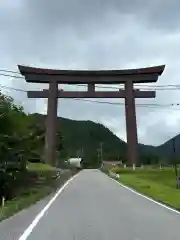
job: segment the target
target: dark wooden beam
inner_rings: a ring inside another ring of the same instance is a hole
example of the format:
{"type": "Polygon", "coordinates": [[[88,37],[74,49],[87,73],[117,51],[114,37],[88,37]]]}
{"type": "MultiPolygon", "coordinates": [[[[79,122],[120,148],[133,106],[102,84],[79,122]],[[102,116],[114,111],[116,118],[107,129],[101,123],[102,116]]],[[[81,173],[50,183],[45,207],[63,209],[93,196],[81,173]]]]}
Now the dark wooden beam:
{"type": "MultiPolygon", "coordinates": [[[[125,98],[125,90],[121,90],[117,92],[109,91],[111,92],[102,91],[92,92],[84,91],[80,92],[68,91],[58,91],[58,95],[57,93],[58,98],[125,98]]],[[[156,92],[154,91],[134,91],[134,97],[137,98],[155,98],[156,94],[156,92]]],[[[48,91],[50,90],[45,90],[43,91],[28,91],[27,94],[28,98],[48,98],[48,91]]]]}
{"type": "Polygon", "coordinates": [[[130,79],[136,82],[143,82],[156,81],[158,76],[162,74],[165,68],[165,65],[141,68],[131,69],[126,69],[96,70],[63,70],[39,68],[36,68],[28,66],[18,65],[19,70],[22,75],[26,77],[27,81],[39,82],[43,82],[54,81],[52,80],[58,81],[62,83],[101,83],[105,82],[110,84],[114,82],[116,83],[128,81],[130,79]]]}
{"type": "Polygon", "coordinates": [[[46,125],[46,136],[45,155],[45,159],[46,163],[53,164],[51,165],[56,166],[56,149],[57,141],[56,137],[57,127],[57,108],[58,104],[57,97],[58,84],[55,82],[51,82],[49,86],[49,94],[47,110],[46,125]]]}
{"type": "Polygon", "coordinates": [[[30,75],[28,72],[25,76],[25,80],[28,82],[37,83],[48,83],[52,81],[55,81],[61,84],[86,84],[90,83],[99,84],[117,84],[124,83],[127,81],[132,81],[135,83],[139,83],[156,82],[158,79],[159,74],[154,73],[146,74],[126,75],[107,75],[103,76],[99,75],[98,76],[94,75],[93,76],[85,75],[75,75],[71,76],[63,75],[57,75],[39,74],[35,74],[31,73],[30,75]]]}
{"type": "MultiPolygon", "coordinates": [[[[133,83],[131,82],[127,82],[125,85],[125,90],[126,94],[125,103],[126,123],[126,127],[127,139],[128,144],[127,145],[127,150],[128,162],[135,167],[136,162],[137,164],[138,156],[138,152],[137,148],[138,146],[137,127],[136,119],[135,100],[133,90],[133,83]]],[[[136,92],[139,93],[139,91],[136,92]]]]}
{"type": "Polygon", "coordinates": [[[88,92],[95,92],[95,84],[88,84],[88,92]]]}

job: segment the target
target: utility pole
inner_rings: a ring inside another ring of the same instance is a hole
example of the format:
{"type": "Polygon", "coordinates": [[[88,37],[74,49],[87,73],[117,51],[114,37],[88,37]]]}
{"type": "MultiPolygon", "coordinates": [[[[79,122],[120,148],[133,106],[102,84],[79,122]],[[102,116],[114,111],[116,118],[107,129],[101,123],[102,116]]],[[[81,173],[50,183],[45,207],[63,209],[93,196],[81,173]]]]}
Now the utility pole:
{"type": "Polygon", "coordinates": [[[103,162],[103,142],[101,142],[100,145],[100,150],[101,162],[103,162]]]}
{"type": "Polygon", "coordinates": [[[175,138],[172,139],[173,151],[173,159],[175,172],[176,180],[176,188],[179,188],[180,186],[180,180],[177,167],[176,154],[176,145],[175,138]]]}
{"type": "Polygon", "coordinates": [[[83,159],[84,155],[84,148],[82,146],[81,151],[81,156],[83,159]]]}
{"type": "Polygon", "coordinates": [[[101,157],[100,154],[100,149],[98,147],[97,152],[98,157],[97,155],[99,161],[101,157]]]}
{"type": "Polygon", "coordinates": [[[176,178],[178,174],[177,169],[176,156],[176,149],[175,142],[175,138],[172,139],[173,155],[172,153],[173,157],[172,155],[174,164],[175,172],[176,178]]]}
{"type": "Polygon", "coordinates": [[[79,158],[80,156],[80,150],[79,148],[76,152],[76,157],[79,158]]]}
{"type": "Polygon", "coordinates": [[[98,162],[102,162],[102,148],[98,148],[97,150],[98,154],[98,162]]]}

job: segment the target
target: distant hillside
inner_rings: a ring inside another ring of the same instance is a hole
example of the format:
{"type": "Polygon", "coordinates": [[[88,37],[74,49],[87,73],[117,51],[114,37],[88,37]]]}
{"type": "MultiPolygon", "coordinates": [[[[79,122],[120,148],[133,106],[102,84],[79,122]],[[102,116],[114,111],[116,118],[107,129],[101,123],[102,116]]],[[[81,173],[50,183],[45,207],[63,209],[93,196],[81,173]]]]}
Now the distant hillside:
{"type": "MultiPolygon", "coordinates": [[[[101,124],[90,121],[82,121],[72,120],[64,118],[58,117],[58,129],[63,137],[63,142],[64,146],[63,157],[72,156],[77,156],[77,151],[83,149],[84,156],[91,159],[94,159],[98,157],[98,150],[100,147],[100,143],[103,143],[103,160],[109,160],[126,159],[127,144],[110,131],[108,128],[101,124]]],[[[157,147],[141,144],[138,145],[140,155],[157,155],[163,158],[166,163],[167,158],[171,158],[172,152],[172,139],[161,145],[157,147]]],[[[46,115],[36,114],[32,114],[32,116],[37,123],[44,124],[46,115]]],[[[177,156],[180,157],[180,134],[174,138],[176,143],[177,156]]]]}
{"type": "Polygon", "coordinates": [[[176,157],[179,158],[180,158],[180,134],[178,135],[173,138],[169,140],[163,144],[157,147],[156,146],[157,153],[165,158],[172,158],[173,154],[173,140],[175,144],[176,153],[176,157]]]}
{"type": "Polygon", "coordinates": [[[146,154],[150,154],[159,156],[162,160],[164,162],[169,163],[167,162],[172,163],[174,157],[175,156],[176,158],[180,158],[180,134],[176,136],[169,140],[163,144],[158,146],[157,147],[140,144],[139,148],[140,148],[141,153],[146,154]],[[173,143],[173,142],[174,140],[176,152],[174,156],[173,143]]]}
{"type": "MultiPolygon", "coordinates": [[[[83,149],[84,156],[88,158],[97,158],[98,154],[98,150],[100,147],[100,143],[103,143],[103,158],[110,160],[115,160],[123,158],[126,154],[126,143],[120,139],[107,128],[101,124],[95,123],[91,121],[79,121],[62,118],[58,116],[58,129],[63,137],[63,142],[65,150],[65,155],[72,156],[76,156],[78,150],[83,149]]],[[[41,124],[44,124],[46,115],[36,114],[32,114],[35,121],[41,124]]]]}
{"type": "Polygon", "coordinates": [[[153,154],[157,154],[157,148],[154,146],[149,145],[139,144],[139,151],[143,154],[148,154],[146,153],[153,154]]]}

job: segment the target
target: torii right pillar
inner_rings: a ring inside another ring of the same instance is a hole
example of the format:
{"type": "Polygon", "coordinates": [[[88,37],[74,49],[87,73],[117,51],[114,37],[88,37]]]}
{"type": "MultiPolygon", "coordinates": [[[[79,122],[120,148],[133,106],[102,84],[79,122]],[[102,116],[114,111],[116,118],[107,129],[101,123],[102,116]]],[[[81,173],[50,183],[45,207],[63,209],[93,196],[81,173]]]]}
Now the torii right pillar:
{"type": "Polygon", "coordinates": [[[126,125],[127,143],[127,154],[128,162],[133,165],[133,169],[135,169],[136,164],[138,157],[138,146],[137,127],[136,117],[135,100],[133,86],[133,81],[127,81],[125,84],[125,105],[126,121],[126,125]]]}
{"type": "MultiPolygon", "coordinates": [[[[128,74],[130,74],[130,78],[125,81],[124,80],[125,90],[125,102],[126,122],[127,143],[127,153],[128,163],[133,166],[134,171],[138,160],[138,147],[137,126],[136,118],[135,99],[135,93],[137,92],[133,87],[133,83],[135,83],[156,82],[158,78],[159,74],[160,76],[164,70],[165,66],[158,66],[156,67],[140,69],[136,70],[136,74],[131,74],[135,71],[133,70],[128,70],[128,74]],[[143,80],[145,72],[146,74],[148,73],[149,74],[145,81],[143,80]]],[[[148,91],[144,92],[144,96],[142,97],[148,97],[148,91]]]]}

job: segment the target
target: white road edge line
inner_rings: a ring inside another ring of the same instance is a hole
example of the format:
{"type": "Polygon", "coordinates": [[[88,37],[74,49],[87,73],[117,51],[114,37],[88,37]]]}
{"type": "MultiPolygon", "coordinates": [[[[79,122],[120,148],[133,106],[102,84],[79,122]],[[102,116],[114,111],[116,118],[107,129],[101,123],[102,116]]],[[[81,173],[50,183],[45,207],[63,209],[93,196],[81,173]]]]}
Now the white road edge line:
{"type": "Polygon", "coordinates": [[[45,214],[52,204],[61,193],[68,185],[68,184],[76,178],[79,174],[79,173],[77,174],[72,177],[67,181],[65,183],[57,192],[51,199],[48,203],[40,212],[35,218],[29,226],[20,237],[19,240],[26,240],[36,226],[40,220],[44,215],[45,214]]]}
{"type": "Polygon", "coordinates": [[[146,196],[147,195],[144,195],[129,187],[125,185],[110,177],[105,174],[105,175],[115,182],[122,187],[136,194],[137,195],[142,197],[162,207],[179,215],[180,215],[180,212],[177,210],[168,206],[157,201],[151,198],[146,196]]]}

